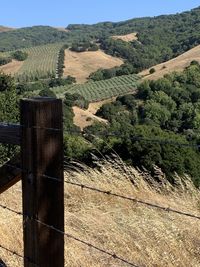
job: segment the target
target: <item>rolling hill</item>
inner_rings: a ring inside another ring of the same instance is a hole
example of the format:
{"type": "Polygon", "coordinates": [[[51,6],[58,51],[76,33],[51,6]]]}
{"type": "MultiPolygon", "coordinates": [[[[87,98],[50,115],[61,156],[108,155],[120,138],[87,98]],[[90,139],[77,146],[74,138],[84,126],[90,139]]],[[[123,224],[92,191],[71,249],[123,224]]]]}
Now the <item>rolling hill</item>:
{"type": "Polygon", "coordinates": [[[33,46],[46,44],[50,43],[65,42],[69,44],[73,42],[79,41],[84,39],[88,41],[99,41],[102,49],[107,53],[113,55],[118,56],[127,60],[132,64],[138,72],[145,69],[173,58],[187,51],[200,43],[200,26],[199,22],[200,18],[200,8],[197,8],[190,11],[178,14],[153,17],[138,18],[120,22],[104,22],[92,25],[78,24],[74,24],[68,25],[64,31],[62,30],[47,26],[38,26],[23,28],[1,33],[0,42],[0,51],[8,51],[33,46]],[[132,40],[130,43],[122,40],[114,40],[112,36],[127,36],[137,32],[137,40],[132,40]]]}
{"type": "Polygon", "coordinates": [[[6,32],[1,32],[0,35],[0,52],[7,51],[15,50],[19,49],[48,44],[66,41],[68,37],[68,32],[57,29],[52,27],[46,26],[36,26],[32,27],[22,28],[6,32]]]}
{"type": "Polygon", "coordinates": [[[103,51],[90,51],[79,53],[68,50],[66,50],[65,55],[65,63],[64,76],[68,76],[69,75],[75,77],[78,83],[83,83],[87,81],[87,79],[91,73],[96,71],[101,68],[103,68],[107,69],[122,65],[125,62],[119,58],[113,57],[104,53],[103,51]]]}
{"type": "Polygon", "coordinates": [[[151,68],[154,68],[156,72],[152,74],[149,74],[150,69],[145,70],[139,73],[142,77],[143,75],[143,79],[150,79],[155,80],[162,77],[166,74],[168,74],[175,71],[181,71],[188,67],[193,60],[198,61],[200,64],[200,45],[199,45],[194,48],[193,48],[179,56],[166,62],[154,66],[151,68]]]}

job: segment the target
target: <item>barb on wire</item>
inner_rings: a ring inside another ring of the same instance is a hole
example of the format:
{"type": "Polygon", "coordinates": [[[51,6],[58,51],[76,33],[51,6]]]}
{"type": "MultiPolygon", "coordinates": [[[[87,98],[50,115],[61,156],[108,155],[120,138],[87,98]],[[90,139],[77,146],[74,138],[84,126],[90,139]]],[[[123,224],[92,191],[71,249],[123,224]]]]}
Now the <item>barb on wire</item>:
{"type": "Polygon", "coordinates": [[[0,249],[2,249],[10,253],[14,256],[16,256],[34,265],[35,266],[39,267],[39,265],[38,265],[32,261],[28,258],[21,255],[15,251],[11,250],[12,249],[7,248],[4,246],[0,244],[0,249]]]}
{"type": "MultiPolygon", "coordinates": [[[[112,257],[114,259],[119,260],[124,263],[131,265],[129,266],[138,267],[142,267],[125,259],[120,256],[116,255],[116,254],[105,250],[99,247],[81,239],[74,236],[68,233],[62,231],[58,229],[53,226],[47,224],[35,218],[31,218],[31,217],[23,213],[7,207],[1,204],[0,203],[0,207],[9,211],[17,215],[23,216],[27,218],[26,219],[34,221],[52,230],[78,242],[83,244],[96,250],[107,255],[112,257]]],[[[19,255],[21,258],[25,258],[23,256],[19,255]]],[[[28,258],[27,260],[29,260],[28,258]]]]}
{"type": "MultiPolygon", "coordinates": [[[[156,204],[146,201],[132,197],[128,196],[124,196],[110,191],[104,191],[104,190],[92,187],[86,185],[68,181],[63,181],[67,184],[70,184],[81,188],[93,191],[100,193],[106,194],[111,196],[120,198],[126,200],[134,202],[138,204],[140,204],[148,206],[152,208],[156,208],[167,212],[172,212],[181,215],[196,219],[200,220],[200,216],[192,214],[178,210],[173,209],[169,207],[159,206],[161,205],[156,204]]],[[[41,175],[41,177],[57,182],[61,183],[63,182],[62,180],[55,177],[53,177],[43,174],[45,175],[41,175]]],[[[16,168],[16,166],[8,165],[9,166],[15,168],[16,168]]],[[[19,170],[23,171],[22,169],[18,168],[16,169],[21,169],[19,170]]],[[[2,207],[1,204],[0,207],[2,207]]]]}
{"type": "Polygon", "coordinates": [[[157,204],[152,203],[135,198],[126,196],[120,195],[116,193],[114,193],[110,191],[104,191],[104,190],[92,187],[82,184],[74,183],[76,182],[65,181],[65,183],[75,186],[82,188],[80,189],[85,189],[112,196],[120,198],[125,200],[132,201],[132,202],[144,205],[154,208],[155,208],[168,212],[178,213],[177,214],[189,217],[200,220],[200,216],[195,215],[185,212],[184,212],[170,208],[171,207],[164,207],[157,204]]]}

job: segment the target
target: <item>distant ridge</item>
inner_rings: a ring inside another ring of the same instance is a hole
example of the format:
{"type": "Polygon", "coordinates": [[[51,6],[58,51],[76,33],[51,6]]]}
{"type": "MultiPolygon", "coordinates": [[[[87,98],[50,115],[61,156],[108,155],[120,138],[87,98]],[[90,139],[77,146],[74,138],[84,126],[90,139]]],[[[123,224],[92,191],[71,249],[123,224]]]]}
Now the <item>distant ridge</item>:
{"type": "Polygon", "coordinates": [[[14,30],[14,28],[4,26],[0,25],[0,34],[2,32],[6,32],[14,30]]]}

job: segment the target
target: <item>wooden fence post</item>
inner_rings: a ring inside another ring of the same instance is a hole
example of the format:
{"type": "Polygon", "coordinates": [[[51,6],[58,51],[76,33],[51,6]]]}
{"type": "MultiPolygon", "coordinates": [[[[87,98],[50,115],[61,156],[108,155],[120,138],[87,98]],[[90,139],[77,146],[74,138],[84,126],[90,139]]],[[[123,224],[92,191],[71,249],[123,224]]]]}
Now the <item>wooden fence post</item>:
{"type": "Polygon", "coordinates": [[[21,100],[20,108],[21,112],[21,121],[22,131],[21,136],[22,174],[23,207],[24,219],[24,267],[34,267],[37,265],[40,267],[64,267],[64,236],[61,234],[37,222],[35,219],[52,226],[64,232],[64,188],[63,165],[63,150],[62,101],[57,99],[49,98],[32,98],[34,99],[21,100]],[[47,176],[54,177],[60,181],[48,179],[47,176]]]}

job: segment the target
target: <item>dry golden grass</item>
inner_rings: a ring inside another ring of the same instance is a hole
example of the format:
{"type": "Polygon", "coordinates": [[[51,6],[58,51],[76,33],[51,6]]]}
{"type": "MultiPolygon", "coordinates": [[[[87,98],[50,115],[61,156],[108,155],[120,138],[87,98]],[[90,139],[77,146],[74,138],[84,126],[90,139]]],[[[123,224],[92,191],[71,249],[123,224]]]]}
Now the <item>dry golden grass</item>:
{"type": "Polygon", "coordinates": [[[129,33],[131,34],[122,35],[118,35],[112,36],[113,39],[118,40],[118,39],[126,42],[130,42],[136,40],[138,40],[137,35],[137,33],[129,33]]]}
{"type": "Polygon", "coordinates": [[[68,76],[68,75],[72,76],[76,78],[78,83],[82,83],[86,82],[90,74],[96,71],[101,68],[106,69],[112,68],[116,66],[119,66],[123,64],[123,60],[111,56],[106,54],[102,51],[101,50],[97,51],[91,51],[79,53],[70,51],[71,50],[66,50],[65,53],[65,63],[64,76],[68,76]]]}
{"type": "Polygon", "coordinates": [[[23,61],[11,60],[13,61],[5,65],[1,66],[0,67],[0,71],[4,72],[5,74],[9,74],[13,75],[18,72],[21,67],[22,67],[23,63],[23,61]]]}
{"type": "Polygon", "coordinates": [[[74,106],[73,109],[74,115],[75,115],[73,119],[73,123],[77,126],[82,130],[86,127],[87,127],[93,124],[95,121],[103,123],[107,123],[107,120],[101,118],[92,114],[92,113],[87,110],[84,110],[76,106],[74,106]]]}
{"type": "Polygon", "coordinates": [[[112,97],[112,98],[96,102],[92,103],[90,103],[88,108],[88,112],[92,113],[94,116],[98,110],[105,104],[110,103],[115,101],[117,97],[112,97]]]}
{"type": "Polygon", "coordinates": [[[104,100],[98,102],[90,103],[88,109],[86,110],[84,110],[78,107],[73,107],[74,117],[72,122],[82,130],[86,127],[87,127],[91,125],[95,122],[108,123],[108,121],[99,117],[95,115],[98,110],[105,104],[113,102],[116,100],[116,97],[112,97],[112,98],[104,100]]]}
{"type": "Polygon", "coordinates": [[[101,118],[95,115],[96,113],[100,108],[102,106],[107,103],[110,103],[116,100],[116,97],[113,97],[113,98],[97,102],[91,103],[90,102],[89,106],[87,110],[84,110],[78,107],[73,107],[74,116],[73,120],[74,124],[81,128],[82,131],[85,127],[87,127],[91,125],[96,121],[103,123],[107,123],[107,120],[101,118]]]}
{"type": "Polygon", "coordinates": [[[146,79],[155,80],[162,77],[166,74],[171,73],[175,71],[181,71],[185,69],[186,67],[190,65],[191,61],[195,60],[199,62],[200,64],[200,45],[199,45],[194,48],[173,59],[168,61],[152,67],[153,68],[157,71],[149,76],[149,71],[151,68],[147,70],[142,71],[140,74],[140,75],[145,77],[142,79],[146,79]]]}
{"type": "MultiPolygon", "coordinates": [[[[65,191],[65,231],[77,237],[108,251],[113,252],[122,257],[140,266],[155,267],[200,267],[200,238],[199,233],[200,225],[200,221],[165,211],[163,211],[107,195],[80,189],[76,187],[66,184],[65,191]]],[[[103,162],[98,162],[99,168],[95,169],[81,166],[77,162],[65,175],[65,180],[84,184],[105,190],[110,190],[116,193],[137,198],[168,207],[200,215],[200,192],[193,187],[188,178],[184,184],[177,176],[177,188],[172,188],[170,184],[166,182],[164,175],[157,169],[159,179],[159,183],[154,182],[150,176],[124,164],[119,158],[113,160],[108,159],[103,162]]],[[[65,251],[65,266],[76,267],[118,267],[129,266],[109,256],[103,254],[74,240],[66,238],[65,251]]],[[[22,254],[22,222],[20,218],[7,211],[0,208],[1,219],[0,224],[0,244],[1,244],[22,254]]],[[[18,184],[0,196],[0,203],[21,211],[21,197],[20,184],[18,184]]],[[[13,256],[1,249],[0,250],[0,257],[7,263],[9,267],[18,267],[22,266],[22,262],[17,256],[13,256]]]]}
{"type": "Polygon", "coordinates": [[[59,31],[65,32],[69,32],[69,30],[63,27],[53,27],[59,31]]]}

